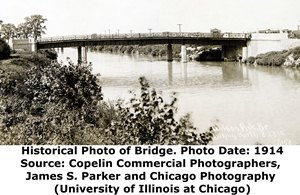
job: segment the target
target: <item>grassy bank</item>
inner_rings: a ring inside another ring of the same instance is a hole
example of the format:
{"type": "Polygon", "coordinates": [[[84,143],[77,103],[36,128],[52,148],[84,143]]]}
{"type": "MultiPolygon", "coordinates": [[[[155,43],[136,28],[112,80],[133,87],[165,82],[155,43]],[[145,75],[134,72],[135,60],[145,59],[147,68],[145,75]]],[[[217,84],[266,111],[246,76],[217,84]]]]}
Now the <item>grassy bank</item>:
{"type": "Polygon", "coordinates": [[[260,54],[255,57],[249,57],[246,61],[247,63],[260,65],[267,66],[275,66],[294,67],[298,67],[300,64],[300,47],[296,47],[288,50],[278,51],[274,51],[261,54],[260,54]]]}

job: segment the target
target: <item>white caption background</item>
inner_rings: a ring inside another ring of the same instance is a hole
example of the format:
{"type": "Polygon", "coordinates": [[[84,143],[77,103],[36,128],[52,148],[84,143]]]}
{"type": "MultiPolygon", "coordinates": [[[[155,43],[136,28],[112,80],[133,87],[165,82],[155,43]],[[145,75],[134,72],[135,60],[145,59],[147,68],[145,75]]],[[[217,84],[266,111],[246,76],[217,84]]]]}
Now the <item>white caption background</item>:
{"type": "MultiPolygon", "coordinates": [[[[1,158],[0,163],[0,194],[9,195],[55,195],[55,186],[58,184],[66,184],[70,186],[75,186],[77,184],[83,187],[92,186],[104,186],[105,184],[119,187],[118,194],[127,194],[122,190],[127,186],[136,185],[134,192],[129,194],[157,194],[152,192],[146,193],[139,193],[138,185],[149,184],[153,184],[156,186],[180,186],[180,192],[174,194],[184,194],[183,190],[185,186],[195,185],[195,193],[184,193],[187,194],[218,194],[216,193],[200,193],[198,187],[203,184],[214,186],[216,184],[219,186],[245,186],[247,183],[250,187],[250,194],[257,195],[264,195],[268,194],[277,195],[300,195],[299,189],[300,161],[299,155],[300,153],[300,146],[283,146],[283,154],[267,155],[255,155],[255,146],[237,146],[239,148],[249,148],[249,155],[218,155],[219,146],[207,146],[207,148],[212,148],[216,151],[214,155],[194,155],[180,154],[181,146],[158,146],[161,148],[172,148],[176,153],[176,155],[168,155],[161,157],[158,155],[134,155],[134,146],[131,146],[131,150],[130,155],[119,155],[120,148],[126,148],[129,146],[91,146],[95,148],[101,148],[105,147],[114,148],[117,154],[113,155],[81,155],[81,146],[77,146],[78,150],[78,155],[22,155],[22,146],[0,146],[0,153],[1,158]],[[121,168],[116,166],[116,160],[123,159],[128,161],[149,160],[153,161],[158,160],[179,160],[186,159],[186,163],[191,159],[200,159],[204,161],[212,160],[225,161],[247,161],[253,159],[257,161],[276,161],[280,165],[280,169],[272,168],[249,168],[245,170],[241,168],[232,168],[228,170],[224,168],[206,168],[190,167],[188,162],[185,168],[121,168]],[[256,182],[244,180],[240,182],[220,180],[200,180],[199,177],[200,172],[209,172],[216,173],[252,173],[252,174],[264,172],[271,174],[276,174],[274,181],[260,181],[256,182]],[[197,175],[196,180],[191,180],[187,182],[172,180],[152,180],[148,177],[151,172],[172,173],[189,174],[193,173],[197,175]],[[21,159],[27,159],[33,161],[46,161],[51,160],[64,161],[64,168],[29,168],[21,168],[21,159]],[[87,169],[79,168],[70,168],[69,161],[74,158],[78,161],[98,161],[98,159],[103,159],[113,162],[113,167],[99,167],[95,168],[91,167],[87,169]],[[82,172],[87,172],[95,174],[104,172],[107,173],[121,174],[120,180],[91,180],[87,179],[83,181],[81,179],[82,172]],[[63,174],[63,180],[49,180],[45,181],[27,180],[27,172],[50,174],[63,174]],[[124,173],[142,173],[146,172],[146,180],[140,180],[128,181],[124,180],[124,173]],[[70,181],[65,179],[67,172],[73,172],[78,179],[70,181]]],[[[61,194],[115,194],[113,193],[58,193],[61,194]]],[[[43,146],[46,148],[57,148],[57,146],[43,146]]],[[[202,148],[202,146],[191,146],[194,148],[202,148]]],[[[73,146],[60,146],[61,148],[66,147],[75,147],[73,146]]],[[[234,148],[235,146],[225,146],[228,148],[234,148]]],[[[173,193],[156,193],[159,194],[171,194],[173,193]]],[[[273,146],[277,148],[280,146],[273,146]]],[[[35,148],[40,146],[34,146],[35,148]]]]}

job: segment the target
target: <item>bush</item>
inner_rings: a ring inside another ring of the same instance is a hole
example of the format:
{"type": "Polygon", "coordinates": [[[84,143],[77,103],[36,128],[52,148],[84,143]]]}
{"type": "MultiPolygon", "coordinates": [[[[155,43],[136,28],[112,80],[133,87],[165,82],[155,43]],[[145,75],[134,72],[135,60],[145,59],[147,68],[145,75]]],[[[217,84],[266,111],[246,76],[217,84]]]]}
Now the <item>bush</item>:
{"type": "Polygon", "coordinates": [[[46,62],[37,65],[24,73],[25,77],[18,77],[11,72],[0,71],[0,143],[3,144],[208,144],[212,139],[213,135],[212,128],[206,132],[198,134],[190,119],[189,114],[178,120],[175,119],[176,108],[175,104],[177,100],[173,94],[171,103],[165,103],[163,99],[157,94],[155,90],[151,90],[148,83],[144,77],[140,78],[141,90],[140,98],[135,95],[126,105],[123,101],[118,101],[116,106],[103,101],[103,94],[95,76],[91,72],[90,67],[79,65],[70,64],[67,66],[56,63],[50,64],[46,62]]]}
{"type": "Polygon", "coordinates": [[[10,47],[9,46],[4,40],[0,39],[0,60],[3,59],[9,58],[9,57],[11,53],[10,47]]]}
{"type": "Polygon", "coordinates": [[[165,103],[162,97],[158,95],[154,89],[150,90],[149,84],[145,78],[141,76],[140,80],[141,90],[140,98],[135,93],[127,104],[120,100],[117,105],[117,116],[113,123],[112,127],[110,128],[109,137],[113,137],[111,144],[136,144],[141,145],[145,144],[149,145],[156,144],[208,144],[213,138],[212,127],[209,131],[199,134],[198,134],[190,119],[190,115],[188,114],[178,120],[180,121],[175,120],[175,114],[177,110],[175,104],[177,99],[174,93],[170,103],[165,103]]]}
{"type": "Polygon", "coordinates": [[[1,111],[1,121],[4,128],[0,137],[5,138],[5,143],[34,144],[75,144],[75,137],[76,131],[88,126],[99,126],[98,118],[102,116],[97,108],[101,105],[99,103],[102,98],[101,88],[97,83],[96,77],[92,75],[88,67],[72,65],[64,66],[57,63],[52,64],[44,64],[33,67],[27,72],[25,80],[16,80],[10,75],[13,73],[3,73],[0,81],[1,111]],[[17,142],[14,129],[19,129],[17,142]]]}
{"type": "Polygon", "coordinates": [[[249,57],[246,61],[251,64],[253,64],[255,61],[255,57],[251,56],[252,57],[249,57]]]}

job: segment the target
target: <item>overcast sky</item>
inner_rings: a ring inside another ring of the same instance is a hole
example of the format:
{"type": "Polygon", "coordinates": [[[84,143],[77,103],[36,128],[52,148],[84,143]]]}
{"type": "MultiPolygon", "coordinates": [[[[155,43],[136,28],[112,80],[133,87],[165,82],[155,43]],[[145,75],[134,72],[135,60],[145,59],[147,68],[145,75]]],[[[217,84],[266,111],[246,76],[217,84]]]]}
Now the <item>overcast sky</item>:
{"type": "Polygon", "coordinates": [[[148,32],[149,28],[153,29],[152,32],[165,31],[178,31],[178,23],[182,24],[182,31],[191,32],[195,31],[206,32],[213,28],[218,28],[225,32],[245,32],[268,28],[275,29],[289,28],[295,30],[300,23],[300,0],[0,0],[0,19],[7,23],[12,23],[17,24],[22,22],[25,17],[34,14],[40,14],[47,18],[47,36],[101,33],[108,32],[108,28],[114,34],[119,28],[121,33],[128,33],[131,29],[134,32],[148,32]]]}

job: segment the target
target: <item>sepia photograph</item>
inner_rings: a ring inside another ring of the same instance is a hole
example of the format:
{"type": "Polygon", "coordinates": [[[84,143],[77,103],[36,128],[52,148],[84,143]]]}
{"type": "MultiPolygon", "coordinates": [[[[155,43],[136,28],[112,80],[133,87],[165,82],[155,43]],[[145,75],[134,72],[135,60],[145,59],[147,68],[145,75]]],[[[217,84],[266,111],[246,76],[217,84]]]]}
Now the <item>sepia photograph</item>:
{"type": "Polygon", "coordinates": [[[0,145],[296,145],[300,144],[300,72],[300,17],[299,13],[300,1],[294,0],[254,0],[250,1],[236,0],[98,0],[25,0],[1,0],[0,13],[0,145]]]}

